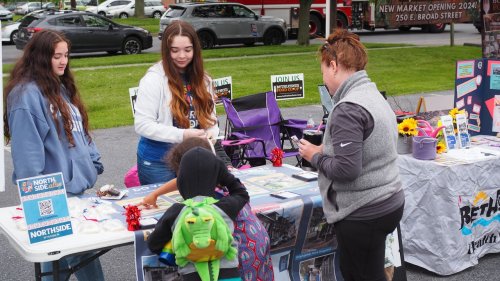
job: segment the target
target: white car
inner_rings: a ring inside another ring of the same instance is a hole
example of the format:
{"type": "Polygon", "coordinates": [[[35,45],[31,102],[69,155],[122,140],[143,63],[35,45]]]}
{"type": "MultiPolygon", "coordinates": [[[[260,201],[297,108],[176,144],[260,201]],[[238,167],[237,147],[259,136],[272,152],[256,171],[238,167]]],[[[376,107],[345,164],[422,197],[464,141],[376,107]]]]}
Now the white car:
{"type": "Polygon", "coordinates": [[[15,21],[17,22],[12,22],[6,23],[4,26],[2,23],[2,29],[1,27],[2,33],[2,42],[8,42],[12,44],[14,43],[14,40],[17,36],[20,23],[20,21],[15,21]]]}
{"type": "Polygon", "coordinates": [[[15,14],[21,15],[25,15],[36,10],[42,9],[41,8],[41,3],[39,2],[28,2],[24,4],[16,7],[15,12],[15,14]]]}
{"type": "Polygon", "coordinates": [[[5,7],[1,6],[0,7],[0,20],[12,20],[13,18],[13,13],[6,9],[5,7]]]}
{"type": "MultiPolygon", "coordinates": [[[[131,16],[134,16],[135,12],[135,3],[133,2],[125,6],[122,6],[110,8],[106,11],[106,17],[112,17],[127,18],[131,16]]],[[[157,18],[155,19],[160,19],[162,15],[166,10],[163,4],[159,1],[146,1],[144,3],[144,15],[150,17],[157,18]]]]}
{"type": "Polygon", "coordinates": [[[86,8],[86,11],[98,14],[104,16],[106,16],[106,12],[109,8],[122,6],[120,7],[123,7],[135,1],[127,0],[108,0],[95,7],[95,6],[86,8]]]}

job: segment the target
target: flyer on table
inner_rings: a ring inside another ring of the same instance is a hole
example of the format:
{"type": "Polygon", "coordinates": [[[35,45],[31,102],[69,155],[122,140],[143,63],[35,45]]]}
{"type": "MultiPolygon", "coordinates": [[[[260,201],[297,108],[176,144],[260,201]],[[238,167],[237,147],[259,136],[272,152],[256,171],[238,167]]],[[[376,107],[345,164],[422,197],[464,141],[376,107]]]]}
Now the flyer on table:
{"type": "Polygon", "coordinates": [[[73,234],[73,229],[67,203],[67,197],[62,173],[51,174],[17,180],[17,184],[20,196],[20,199],[25,216],[30,244],[41,242],[68,235],[73,234]]]}

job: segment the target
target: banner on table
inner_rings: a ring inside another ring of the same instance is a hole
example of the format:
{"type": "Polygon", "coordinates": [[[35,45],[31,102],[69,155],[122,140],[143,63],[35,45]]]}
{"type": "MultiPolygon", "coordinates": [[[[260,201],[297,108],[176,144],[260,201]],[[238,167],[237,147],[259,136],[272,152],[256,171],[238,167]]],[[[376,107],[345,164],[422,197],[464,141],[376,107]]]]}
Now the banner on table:
{"type": "Polygon", "coordinates": [[[276,100],[280,100],[300,98],[304,98],[304,77],[303,73],[294,74],[274,75],[271,76],[271,89],[275,94],[276,100]]]}
{"type": "MultiPolygon", "coordinates": [[[[302,181],[291,176],[303,170],[284,164],[282,167],[261,166],[250,169],[233,171],[234,175],[242,181],[250,194],[252,212],[254,212],[269,235],[272,262],[275,280],[313,280],[334,281],[343,280],[340,271],[337,250],[337,242],[333,225],[327,223],[322,206],[322,201],[316,181],[302,181]],[[283,199],[272,195],[284,190],[297,195],[292,197],[283,199]]],[[[175,275],[172,267],[164,266],[158,263],[158,257],[149,251],[146,244],[147,236],[150,230],[136,232],[135,248],[136,252],[137,277],[139,281],[161,280],[175,280],[175,275]]],[[[406,281],[406,273],[399,257],[391,257],[391,262],[396,268],[396,272],[400,272],[404,279],[400,279],[395,275],[394,281],[406,281]]],[[[395,256],[399,253],[399,240],[396,235],[394,239],[395,248],[390,247],[395,256]]],[[[172,194],[164,197],[170,200],[180,201],[180,198],[172,194]]],[[[132,187],[129,196],[135,196],[132,187]]]]}
{"type": "Polygon", "coordinates": [[[62,173],[51,174],[17,180],[17,184],[20,196],[20,199],[24,213],[28,231],[29,240],[30,244],[41,242],[73,234],[73,229],[67,203],[67,197],[62,173]]]}
{"type": "Polygon", "coordinates": [[[458,204],[460,215],[460,232],[463,237],[467,237],[469,242],[466,250],[469,255],[473,254],[477,251],[480,251],[483,247],[496,244],[500,247],[500,234],[497,230],[500,219],[500,189],[495,190],[480,191],[470,196],[458,196],[458,204]]]}

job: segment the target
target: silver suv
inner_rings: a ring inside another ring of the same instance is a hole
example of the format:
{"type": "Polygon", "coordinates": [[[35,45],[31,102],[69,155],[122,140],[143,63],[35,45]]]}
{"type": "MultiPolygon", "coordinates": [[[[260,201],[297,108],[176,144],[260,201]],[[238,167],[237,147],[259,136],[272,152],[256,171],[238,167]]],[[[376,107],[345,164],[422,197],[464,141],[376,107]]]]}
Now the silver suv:
{"type": "Polygon", "coordinates": [[[242,43],[246,45],[252,45],[258,42],[262,42],[266,45],[278,45],[286,41],[287,35],[284,19],[267,16],[261,16],[257,15],[251,10],[243,5],[235,3],[205,3],[193,3],[171,4],[160,20],[160,25],[159,40],[165,28],[174,20],[182,20],[191,24],[196,30],[203,49],[209,49],[217,45],[242,43]]]}

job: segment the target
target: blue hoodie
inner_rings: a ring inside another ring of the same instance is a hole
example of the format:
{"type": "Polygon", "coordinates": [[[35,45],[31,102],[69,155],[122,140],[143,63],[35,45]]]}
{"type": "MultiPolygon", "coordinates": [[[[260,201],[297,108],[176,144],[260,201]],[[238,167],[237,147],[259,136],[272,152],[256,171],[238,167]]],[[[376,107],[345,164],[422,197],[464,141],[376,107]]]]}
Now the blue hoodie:
{"type": "MultiPolygon", "coordinates": [[[[59,135],[53,119],[49,102],[42,94],[35,82],[19,84],[12,90],[8,97],[7,104],[8,120],[11,137],[11,149],[14,169],[13,182],[19,179],[53,173],[62,172],[67,193],[80,194],[87,189],[92,188],[97,179],[97,175],[103,172],[103,166],[100,162],[100,155],[94,143],[89,141],[84,133],[79,110],[68,102],[71,106],[71,113],[73,121],[73,135],[75,146],[71,147],[64,132],[61,115],[57,114],[61,132],[59,135]]],[[[65,87],[61,85],[61,93],[65,99],[69,101],[65,87]]]]}

